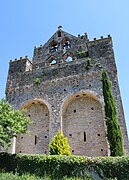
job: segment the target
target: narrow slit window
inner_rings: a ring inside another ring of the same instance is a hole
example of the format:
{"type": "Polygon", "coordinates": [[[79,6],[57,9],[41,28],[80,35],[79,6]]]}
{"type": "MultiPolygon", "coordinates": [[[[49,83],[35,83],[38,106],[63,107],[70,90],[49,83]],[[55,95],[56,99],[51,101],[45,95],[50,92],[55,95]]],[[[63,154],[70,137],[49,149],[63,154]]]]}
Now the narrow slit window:
{"type": "Polygon", "coordinates": [[[84,130],[84,142],[86,142],[86,132],[84,130]]]}
{"type": "Polygon", "coordinates": [[[35,134],[35,146],[37,143],[37,136],[35,134]]]}

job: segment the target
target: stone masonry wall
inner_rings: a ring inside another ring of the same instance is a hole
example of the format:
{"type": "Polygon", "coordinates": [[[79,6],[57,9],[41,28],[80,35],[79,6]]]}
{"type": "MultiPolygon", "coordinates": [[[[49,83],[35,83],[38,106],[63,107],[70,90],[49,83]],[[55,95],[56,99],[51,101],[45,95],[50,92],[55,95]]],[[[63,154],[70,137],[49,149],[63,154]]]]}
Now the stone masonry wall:
{"type": "MultiPolygon", "coordinates": [[[[91,41],[87,41],[87,46],[89,57],[75,59],[71,62],[65,62],[53,65],[54,66],[46,66],[28,71],[9,73],[7,82],[6,91],[7,99],[15,108],[28,107],[26,104],[31,104],[28,110],[28,114],[31,113],[31,120],[35,122],[39,122],[43,125],[34,127],[30,126],[30,132],[33,132],[33,138],[29,137],[29,134],[25,135],[26,138],[18,140],[17,147],[17,152],[23,151],[29,153],[48,153],[48,144],[53,136],[56,134],[59,129],[63,128],[64,134],[68,136],[71,147],[71,152],[74,154],[78,154],[91,156],[108,155],[108,147],[106,135],[106,128],[104,120],[104,103],[102,91],[102,85],[100,80],[103,67],[108,72],[112,82],[113,88],[113,94],[116,100],[118,111],[120,126],[123,134],[124,146],[126,154],[128,153],[128,141],[125,121],[121,101],[120,93],[117,78],[117,73],[115,64],[111,38],[109,37],[103,39],[91,41]],[[38,136],[36,132],[42,133],[41,144],[39,142],[39,147],[36,149],[34,144],[35,140],[35,136],[38,136]],[[92,59],[92,66],[87,69],[87,61],[92,59]],[[37,85],[34,82],[37,77],[42,82],[37,85]],[[76,139],[72,140],[69,134],[75,135],[76,139]],[[84,141],[84,131],[86,135],[86,142],[82,142],[84,141]],[[41,110],[40,104],[43,104],[43,109],[41,110]],[[81,131],[83,135],[76,135],[81,131]],[[33,106],[32,103],[39,103],[39,104],[33,106]],[[74,97],[72,100],[68,101],[70,97],[74,97]],[[44,142],[43,138],[47,135],[47,137],[44,142]],[[46,112],[49,116],[45,117],[46,112]],[[76,124],[79,129],[78,130],[75,126],[76,124]],[[76,109],[76,113],[72,112],[76,109]],[[27,149],[30,145],[31,149],[27,149]],[[40,116],[36,115],[39,112],[40,116]],[[47,127],[43,124],[46,123],[47,127]],[[45,126],[42,129],[41,126],[45,126]],[[83,140],[79,140],[81,137],[83,140]],[[28,147],[24,147],[28,144],[28,147]],[[90,109],[93,107],[94,110],[90,109]]],[[[13,63],[10,63],[10,67],[12,69],[13,63]]]]}

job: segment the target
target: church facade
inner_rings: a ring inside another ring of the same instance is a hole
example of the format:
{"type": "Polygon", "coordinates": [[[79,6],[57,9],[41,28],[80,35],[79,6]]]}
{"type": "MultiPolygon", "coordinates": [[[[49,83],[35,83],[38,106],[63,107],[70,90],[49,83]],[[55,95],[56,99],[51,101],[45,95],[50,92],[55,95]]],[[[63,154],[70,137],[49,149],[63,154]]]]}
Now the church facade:
{"type": "Polygon", "coordinates": [[[49,154],[49,144],[53,136],[62,128],[63,133],[68,139],[71,149],[71,153],[74,155],[99,156],[107,156],[109,153],[109,146],[107,141],[107,137],[105,121],[104,104],[104,100],[102,90],[102,84],[100,80],[102,71],[103,68],[107,71],[112,82],[112,89],[117,105],[119,122],[123,137],[125,154],[128,154],[128,140],[126,127],[123,110],[120,93],[117,76],[117,72],[114,55],[112,40],[110,35],[104,38],[89,40],[86,32],[84,35],[76,37],[62,30],[60,25],[55,34],[43,45],[34,48],[33,60],[29,60],[27,56],[19,59],[11,60],[9,65],[9,69],[6,87],[6,94],[7,100],[11,103],[14,108],[27,108],[27,114],[31,120],[31,125],[29,125],[27,134],[19,135],[16,140],[15,151],[17,153],[30,153],[49,154]]]}

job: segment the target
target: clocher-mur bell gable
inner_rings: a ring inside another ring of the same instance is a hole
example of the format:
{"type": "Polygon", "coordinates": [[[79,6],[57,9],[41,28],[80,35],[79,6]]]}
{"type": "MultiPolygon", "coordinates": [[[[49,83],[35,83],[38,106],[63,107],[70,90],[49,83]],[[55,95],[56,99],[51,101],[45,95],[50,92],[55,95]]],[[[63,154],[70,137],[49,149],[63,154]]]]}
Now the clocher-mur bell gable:
{"type": "Polygon", "coordinates": [[[126,127],[123,110],[117,76],[117,72],[114,55],[112,40],[111,36],[109,35],[105,38],[101,37],[100,39],[89,40],[87,34],[74,36],[64,31],[60,25],[55,34],[43,45],[34,48],[34,52],[32,60],[29,60],[27,56],[19,59],[11,60],[9,64],[9,69],[6,87],[6,96],[9,102],[15,108],[27,108],[27,114],[31,120],[31,125],[28,126],[28,133],[19,135],[16,140],[15,149],[15,153],[34,153],[49,154],[49,144],[53,136],[61,129],[66,137],[67,137],[71,148],[71,153],[75,155],[98,156],[104,156],[109,155],[109,146],[107,140],[107,132],[105,123],[104,100],[102,90],[102,85],[100,80],[102,71],[104,68],[108,73],[112,82],[112,89],[117,105],[119,122],[123,137],[125,154],[128,154],[128,140],[126,127]]]}

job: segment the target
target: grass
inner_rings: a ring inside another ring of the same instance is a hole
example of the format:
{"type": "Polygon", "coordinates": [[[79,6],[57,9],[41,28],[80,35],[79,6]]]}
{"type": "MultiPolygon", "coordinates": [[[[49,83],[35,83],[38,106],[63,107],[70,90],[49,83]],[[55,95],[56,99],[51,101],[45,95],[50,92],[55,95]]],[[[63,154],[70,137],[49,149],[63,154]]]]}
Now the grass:
{"type": "MultiPolygon", "coordinates": [[[[0,172],[0,180],[50,180],[54,179],[50,177],[52,176],[48,176],[40,177],[34,175],[28,174],[20,175],[17,173],[13,174],[13,173],[2,172],[1,174],[0,172]]],[[[87,177],[83,178],[75,177],[69,178],[65,176],[65,177],[62,178],[62,180],[92,180],[92,179],[87,177]]]]}

